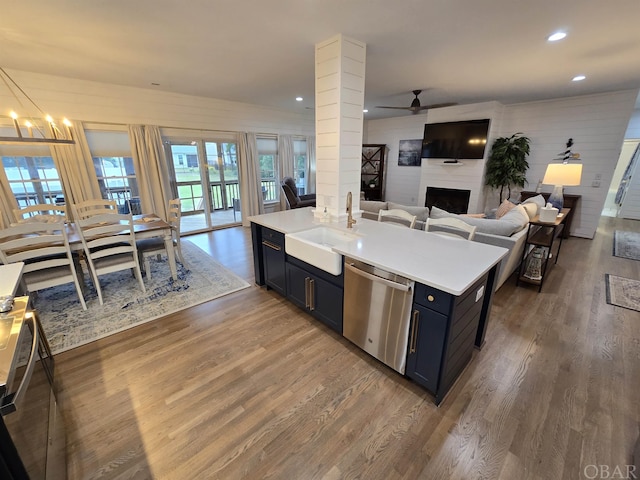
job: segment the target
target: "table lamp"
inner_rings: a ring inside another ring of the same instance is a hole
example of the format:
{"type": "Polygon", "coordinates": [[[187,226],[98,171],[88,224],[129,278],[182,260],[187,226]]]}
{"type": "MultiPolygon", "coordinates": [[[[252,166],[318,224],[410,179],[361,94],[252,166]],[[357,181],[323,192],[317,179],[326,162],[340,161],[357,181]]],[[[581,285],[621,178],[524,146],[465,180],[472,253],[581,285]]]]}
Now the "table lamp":
{"type": "Polygon", "coordinates": [[[547,184],[554,185],[554,189],[547,201],[560,210],[563,208],[563,186],[580,186],[582,169],[582,164],[557,163],[555,164],[549,164],[546,170],[542,183],[547,184]]]}

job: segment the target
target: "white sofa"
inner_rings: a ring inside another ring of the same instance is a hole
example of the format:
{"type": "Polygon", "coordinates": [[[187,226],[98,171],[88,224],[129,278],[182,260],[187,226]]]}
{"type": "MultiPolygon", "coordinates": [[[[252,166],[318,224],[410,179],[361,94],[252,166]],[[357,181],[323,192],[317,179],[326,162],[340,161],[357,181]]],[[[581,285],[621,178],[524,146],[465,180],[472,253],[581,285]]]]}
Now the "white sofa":
{"type": "MultiPolygon", "coordinates": [[[[504,217],[498,220],[483,218],[477,218],[455,215],[433,206],[431,213],[427,207],[406,206],[391,202],[368,201],[360,200],[360,206],[362,217],[377,221],[379,209],[401,209],[417,216],[415,228],[423,230],[427,218],[431,215],[432,218],[441,218],[445,216],[455,216],[477,227],[473,241],[506,248],[510,253],[500,262],[495,290],[499,289],[520,264],[527,233],[527,225],[519,227],[514,224],[512,228],[504,224],[509,221],[509,217],[503,221],[504,217]]],[[[514,213],[512,216],[522,215],[514,213]]]]}

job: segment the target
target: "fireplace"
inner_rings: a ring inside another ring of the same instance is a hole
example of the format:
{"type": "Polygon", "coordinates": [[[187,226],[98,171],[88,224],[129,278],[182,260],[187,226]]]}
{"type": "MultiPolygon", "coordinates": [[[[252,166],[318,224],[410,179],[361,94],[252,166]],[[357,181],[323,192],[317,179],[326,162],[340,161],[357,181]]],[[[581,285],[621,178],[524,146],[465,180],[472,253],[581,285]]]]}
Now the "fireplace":
{"type": "Polygon", "coordinates": [[[467,213],[469,204],[470,194],[470,190],[454,189],[447,188],[427,187],[426,194],[426,207],[431,208],[432,205],[452,213],[461,214],[467,213]]]}

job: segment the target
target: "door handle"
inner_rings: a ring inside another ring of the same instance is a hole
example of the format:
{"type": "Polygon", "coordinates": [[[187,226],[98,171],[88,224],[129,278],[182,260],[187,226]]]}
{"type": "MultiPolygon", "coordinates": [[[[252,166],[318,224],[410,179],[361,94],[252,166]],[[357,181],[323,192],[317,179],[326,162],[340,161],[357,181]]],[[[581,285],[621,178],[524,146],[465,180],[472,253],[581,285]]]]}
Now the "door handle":
{"type": "Polygon", "coordinates": [[[309,277],[305,277],[305,295],[304,293],[305,299],[305,308],[309,308],[309,277]]]}
{"type": "Polygon", "coordinates": [[[413,318],[411,334],[410,353],[416,353],[417,343],[418,324],[419,320],[419,310],[414,310],[413,314],[413,318]]]}
{"type": "Polygon", "coordinates": [[[264,240],[263,239],[262,244],[265,246],[274,250],[279,251],[281,250],[281,247],[271,242],[264,240]]]}
{"type": "Polygon", "coordinates": [[[315,289],[314,285],[315,283],[314,279],[310,279],[309,282],[309,291],[310,297],[309,308],[312,312],[315,308],[315,289]]]}

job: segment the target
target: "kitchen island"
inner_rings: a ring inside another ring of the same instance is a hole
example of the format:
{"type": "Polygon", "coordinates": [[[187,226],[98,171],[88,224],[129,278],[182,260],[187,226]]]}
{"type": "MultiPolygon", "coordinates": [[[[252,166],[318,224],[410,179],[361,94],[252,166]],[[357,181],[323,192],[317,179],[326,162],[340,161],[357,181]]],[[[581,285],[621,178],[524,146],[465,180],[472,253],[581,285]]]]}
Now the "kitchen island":
{"type": "Polygon", "coordinates": [[[454,382],[471,358],[473,347],[481,348],[490,314],[492,297],[499,262],[508,253],[506,249],[360,218],[354,228],[346,229],[346,222],[323,223],[313,217],[313,208],[304,208],[250,217],[252,234],[256,283],[273,289],[342,335],[344,287],[344,270],[330,273],[319,263],[312,264],[290,254],[287,240],[300,233],[323,227],[343,233],[352,240],[322,247],[342,257],[347,257],[404,277],[414,282],[411,322],[407,331],[406,370],[398,370],[434,394],[436,403],[440,403],[454,382]]]}

